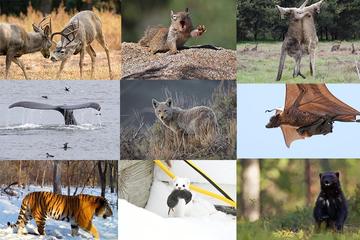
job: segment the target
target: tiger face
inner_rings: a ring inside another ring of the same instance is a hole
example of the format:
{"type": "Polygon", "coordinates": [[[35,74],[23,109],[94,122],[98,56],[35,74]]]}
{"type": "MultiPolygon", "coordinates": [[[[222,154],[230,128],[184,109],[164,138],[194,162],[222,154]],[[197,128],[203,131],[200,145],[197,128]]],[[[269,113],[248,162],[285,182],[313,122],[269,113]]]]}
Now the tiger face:
{"type": "Polygon", "coordinates": [[[99,204],[97,208],[95,210],[95,216],[99,217],[103,217],[105,219],[113,215],[112,210],[108,202],[105,198],[101,198],[100,200],[99,198],[99,204]]]}

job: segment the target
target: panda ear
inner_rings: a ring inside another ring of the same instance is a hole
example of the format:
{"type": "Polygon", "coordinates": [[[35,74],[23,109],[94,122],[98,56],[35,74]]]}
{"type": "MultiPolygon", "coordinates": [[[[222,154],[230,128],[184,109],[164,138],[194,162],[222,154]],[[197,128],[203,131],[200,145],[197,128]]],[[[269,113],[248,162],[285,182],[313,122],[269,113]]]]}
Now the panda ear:
{"type": "Polygon", "coordinates": [[[339,172],[335,172],[335,174],[337,177],[338,179],[340,175],[340,173],[339,172]]]}

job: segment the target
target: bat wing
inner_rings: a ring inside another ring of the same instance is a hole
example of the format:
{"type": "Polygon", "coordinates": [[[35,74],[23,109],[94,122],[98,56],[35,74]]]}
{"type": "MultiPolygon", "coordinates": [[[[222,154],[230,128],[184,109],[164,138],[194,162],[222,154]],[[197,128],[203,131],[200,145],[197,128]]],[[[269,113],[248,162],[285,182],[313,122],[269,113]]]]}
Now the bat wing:
{"type": "Polygon", "coordinates": [[[303,90],[305,92],[303,97],[299,102],[298,108],[302,111],[320,115],[325,115],[329,116],[334,117],[334,120],[347,122],[356,120],[356,116],[360,114],[360,112],[341,101],[334,96],[328,89],[325,84],[286,84],[286,91],[285,110],[290,108],[295,102],[297,98],[303,90]]]}
{"type": "Polygon", "coordinates": [[[282,131],[285,142],[287,147],[290,148],[291,143],[296,140],[300,139],[304,139],[305,137],[301,135],[296,131],[297,127],[295,127],[288,125],[281,125],[280,127],[282,131]]]}

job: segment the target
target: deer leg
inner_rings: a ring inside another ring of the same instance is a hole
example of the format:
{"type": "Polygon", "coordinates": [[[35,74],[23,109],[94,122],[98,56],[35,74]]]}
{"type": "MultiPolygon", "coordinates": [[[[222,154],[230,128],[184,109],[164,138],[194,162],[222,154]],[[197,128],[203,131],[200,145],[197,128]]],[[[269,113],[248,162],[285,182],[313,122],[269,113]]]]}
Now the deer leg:
{"type": "Polygon", "coordinates": [[[17,58],[13,58],[12,61],[19,66],[22,70],[26,80],[27,80],[29,79],[26,73],[25,67],[21,60],[17,58]]]}
{"type": "Polygon", "coordinates": [[[83,77],[83,73],[82,75],[83,69],[83,64],[85,53],[84,48],[82,48],[80,52],[80,59],[79,63],[80,73],[80,79],[84,78],[83,77]]]}
{"type": "Polygon", "coordinates": [[[278,73],[276,79],[276,81],[279,81],[281,79],[283,70],[284,69],[284,65],[286,57],[286,51],[284,45],[283,45],[281,49],[280,60],[278,69],[278,73]]]}
{"type": "Polygon", "coordinates": [[[63,70],[64,66],[68,59],[67,57],[66,59],[64,59],[61,63],[59,70],[56,77],[58,80],[60,77],[60,75],[63,70]]]}
{"type": "Polygon", "coordinates": [[[95,64],[95,58],[96,60],[95,56],[96,56],[94,51],[91,46],[92,45],[88,45],[86,48],[87,53],[90,55],[92,64],[91,67],[91,79],[93,79],[94,70],[95,64]]]}
{"type": "Polygon", "coordinates": [[[106,43],[103,35],[100,35],[97,39],[97,40],[99,43],[104,49],[106,53],[107,57],[109,72],[110,79],[113,79],[113,76],[110,62],[110,58],[109,51],[108,47],[106,43]]]}
{"type": "Polygon", "coordinates": [[[6,55],[6,66],[5,75],[5,79],[8,79],[8,75],[11,64],[13,57],[14,56],[6,55]]]}

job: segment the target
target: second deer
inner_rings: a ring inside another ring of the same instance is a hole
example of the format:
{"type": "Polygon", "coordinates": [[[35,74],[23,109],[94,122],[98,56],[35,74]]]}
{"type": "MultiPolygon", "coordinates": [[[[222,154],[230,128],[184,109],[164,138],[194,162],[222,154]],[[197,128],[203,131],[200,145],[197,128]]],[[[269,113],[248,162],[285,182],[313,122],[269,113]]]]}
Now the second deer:
{"type": "Polygon", "coordinates": [[[51,40],[56,35],[61,35],[61,40],[57,43],[56,48],[52,53],[50,59],[54,62],[61,61],[60,69],[57,74],[57,78],[59,78],[65,64],[71,55],[75,55],[80,54],[80,60],[79,64],[80,70],[80,77],[82,78],[83,63],[85,54],[85,50],[89,54],[92,62],[91,67],[91,78],[95,77],[94,76],[94,72],[96,53],[91,44],[96,39],[104,49],[106,53],[107,57],[109,72],[110,79],[113,78],[110,61],[109,50],[104,37],[102,30],[102,25],[101,21],[97,15],[91,11],[82,11],[77,14],[71,18],[67,26],[60,32],[53,33],[51,36],[51,40]]]}

